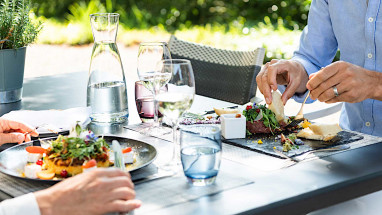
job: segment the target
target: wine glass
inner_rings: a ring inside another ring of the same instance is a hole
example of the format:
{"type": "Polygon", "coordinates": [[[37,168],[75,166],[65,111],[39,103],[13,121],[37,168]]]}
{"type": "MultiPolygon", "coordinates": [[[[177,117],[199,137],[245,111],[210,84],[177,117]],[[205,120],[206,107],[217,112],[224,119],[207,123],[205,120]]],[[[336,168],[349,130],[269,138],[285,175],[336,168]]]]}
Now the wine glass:
{"type": "Polygon", "coordinates": [[[171,72],[172,74],[171,80],[168,83],[168,88],[166,92],[161,92],[157,95],[156,95],[155,99],[159,104],[159,111],[171,121],[173,130],[173,152],[171,161],[163,166],[162,165],[162,169],[173,171],[177,171],[178,166],[180,163],[180,158],[179,154],[180,150],[177,135],[178,121],[181,115],[190,108],[193,102],[195,93],[195,83],[193,71],[191,64],[189,60],[179,59],[174,59],[170,60],[162,60],[157,67],[161,68],[162,73],[166,73],[171,72]]]}
{"type": "Polygon", "coordinates": [[[139,49],[137,65],[137,70],[139,78],[142,82],[145,87],[153,93],[154,103],[154,121],[152,125],[146,129],[143,129],[141,132],[148,135],[157,136],[166,134],[171,132],[171,130],[164,127],[160,127],[158,117],[158,104],[155,99],[156,95],[163,86],[167,84],[171,77],[171,71],[164,71],[158,70],[158,63],[162,60],[171,59],[171,55],[166,42],[144,42],[140,44],[139,49]]]}

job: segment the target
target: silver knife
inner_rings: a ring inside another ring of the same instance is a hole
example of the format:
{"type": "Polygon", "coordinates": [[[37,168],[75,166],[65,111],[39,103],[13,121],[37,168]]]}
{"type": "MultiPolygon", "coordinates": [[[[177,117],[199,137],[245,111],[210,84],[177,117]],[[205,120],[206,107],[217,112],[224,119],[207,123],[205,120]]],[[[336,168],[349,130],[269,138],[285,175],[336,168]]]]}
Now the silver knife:
{"type": "Polygon", "coordinates": [[[112,147],[114,154],[115,159],[114,164],[114,166],[122,170],[122,171],[126,171],[125,164],[124,166],[124,161],[122,153],[121,145],[120,144],[117,140],[113,140],[112,143],[112,147]]]}

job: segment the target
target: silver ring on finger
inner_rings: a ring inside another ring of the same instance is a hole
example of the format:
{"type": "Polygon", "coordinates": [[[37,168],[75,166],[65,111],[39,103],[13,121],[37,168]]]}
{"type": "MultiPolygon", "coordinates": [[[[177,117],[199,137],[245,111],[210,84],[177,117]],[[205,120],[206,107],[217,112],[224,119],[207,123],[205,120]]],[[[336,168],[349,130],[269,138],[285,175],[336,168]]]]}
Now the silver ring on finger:
{"type": "Polygon", "coordinates": [[[335,87],[334,85],[333,90],[335,97],[338,97],[339,95],[338,90],[336,86],[335,87]]]}

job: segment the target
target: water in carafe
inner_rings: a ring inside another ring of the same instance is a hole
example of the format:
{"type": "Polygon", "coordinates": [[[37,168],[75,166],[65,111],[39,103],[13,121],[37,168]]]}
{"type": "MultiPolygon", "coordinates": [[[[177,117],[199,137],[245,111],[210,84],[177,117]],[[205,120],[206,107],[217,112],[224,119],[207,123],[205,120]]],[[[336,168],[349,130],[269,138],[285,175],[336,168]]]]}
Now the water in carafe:
{"type": "Polygon", "coordinates": [[[91,14],[90,19],[93,33],[94,43],[89,72],[89,78],[87,88],[87,106],[92,107],[91,120],[97,122],[124,122],[128,116],[128,109],[126,85],[124,73],[118,49],[116,43],[116,37],[118,28],[119,14],[113,13],[100,13],[98,14],[91,14]]]}

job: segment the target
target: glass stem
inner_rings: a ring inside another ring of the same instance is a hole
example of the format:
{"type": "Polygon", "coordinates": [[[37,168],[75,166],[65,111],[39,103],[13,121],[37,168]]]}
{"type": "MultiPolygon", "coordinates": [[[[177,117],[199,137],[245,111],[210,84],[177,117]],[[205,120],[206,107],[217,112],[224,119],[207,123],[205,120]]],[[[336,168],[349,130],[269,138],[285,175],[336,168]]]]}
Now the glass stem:
{"type": "Polygon", "coordinates": [[[159,121],[158,116],[159,104],[156,99],[155,100],[158,91],[157,90],[155,86],[153,91],[154,105],[154,127],[159,127],[159,121]]]}
{"type": "Polygon", "coordinates": [[[177,157],[178,151],[177,153],[178,148],[177,133],[177,129],[178,125],[177,127],[178,122],[176,121],[177,122],[173,123],[173,149],[173,153],[172,157],[171,162],[177,163],[178,162],[177,159],[178,155],[177,157]]]}

